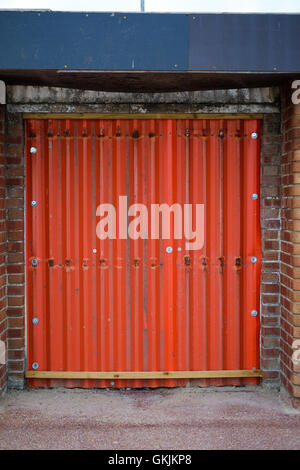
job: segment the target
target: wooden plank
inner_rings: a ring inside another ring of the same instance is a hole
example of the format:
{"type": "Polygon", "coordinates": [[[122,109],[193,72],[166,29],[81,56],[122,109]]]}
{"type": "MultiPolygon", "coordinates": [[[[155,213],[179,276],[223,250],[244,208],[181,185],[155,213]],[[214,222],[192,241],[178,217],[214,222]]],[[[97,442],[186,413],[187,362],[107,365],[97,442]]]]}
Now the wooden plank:
{"type": "Polygon", "coordinates": [[[111,372],[67,371],[29,371],[25,372],[25,377],[30,379],[34,378],[45,379],[163,379],[167,378],[178,379],[218,378],[232,378],[255,377],[261,377],[263,373],[259,370],[216,370],[214,371],[161,371],[125,372],[127,371],[111,372]]]}
{"type": "Polygon", "coordinates": [[[23,113],[23,118],[26,119],[262,119],[264,115],[262,114],[241,114],[225,113],[213,114],[205,113],[207,114],[184,113],[183,114],[177,113],[166,113],[152,114],[154,113],[137,114],[119,113],[121,114],[101,113],[103,114],[95,113],[30,113],[23,113]]]}

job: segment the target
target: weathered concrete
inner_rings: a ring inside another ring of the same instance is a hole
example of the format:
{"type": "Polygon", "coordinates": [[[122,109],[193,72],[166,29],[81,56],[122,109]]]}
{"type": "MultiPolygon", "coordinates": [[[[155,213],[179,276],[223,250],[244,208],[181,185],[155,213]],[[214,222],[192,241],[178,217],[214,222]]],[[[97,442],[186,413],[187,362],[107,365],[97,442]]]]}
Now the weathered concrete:
{"type": "Polygon", "coordinates": [[[88,103],[109,103],[113,101],[121,103],[203,103],[228,103],[232,104],[253,103],[274,103],[279,97],[279,88],[273,88],[234,89],[228,90],[218,90],[187,92],[161,93],[114,93],[52,87],[26,86],[7,86],[7,99],[9,103],[75,103],[79,104],[88,103]]]}
{"type": "Polygon", "coordinates": [[[264,88],[242,89],[163,93],[124,93],[102,92],[84,90],[50,87],[28,86],[7,86],[7,108],[9,112],[20,112],[73,113],[93,112],[102,113],[158,113],[163,112],[186,113],[280,113],[279,96],[279,88],[264,88]]]}
{"type": "Polygon", "coordinates": [[[0,449],[155,449],[285,449],[300,449],[300,413],[287,406],[277,393],[254,387],[238,388],[233,387],[220,390],[190,389],[122,390],[50,390],[10,391],[0,402],[0,449]]]}

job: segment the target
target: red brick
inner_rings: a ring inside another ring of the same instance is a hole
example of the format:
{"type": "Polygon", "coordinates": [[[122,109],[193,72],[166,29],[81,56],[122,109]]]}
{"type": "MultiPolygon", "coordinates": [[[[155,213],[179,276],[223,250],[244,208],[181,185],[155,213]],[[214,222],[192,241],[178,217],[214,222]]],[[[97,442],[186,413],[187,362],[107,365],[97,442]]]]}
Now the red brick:
{"type": "Polygon", "coordinates": [[[266,316],[277,316],[279,317],[281,312],[281,308],[279,304],[279,303],[277,304],[262,304],[261,307],[261,313],[266,316]]]}
{"type": "Polygon", "coordinates": [[[7,295],[11,296],[16,295],[24,295],[24,287],[23,285],[19,286],[13,285],[8,285],[7,288],[7,295]]]}
{"type": "Polygon", "coordinates": [[[22,145],[16,144],[7,144],[6,149],[6,154],[8,158],[11,156],[18,156],[22,157],[24,153],[24,150],[22,145]]]}
{"type": "Polygon", "coordinates": [[[12,208],[23,208],[24,204],[24,199],[20,198],[9,198],[11,199],[6,199],[6,207],[7,209],[12,208]]]}
{"type": "Polygon", "coordinates": [[[24,369],[24,361],[18,360],[15,361],[11,360],[9,361],[8,362],[8,368],[9,370],[18,371],[23,371],[24,369]]]}
{"type": "Polygon", "coordinates": [[[9,209],[8,212],[8,218],[9,220],[13,220],[24,219],[24,209],[22,208],[18,208],[20,209],[9,209]]]}
{"type": "Polygon", "coordinates": [[[261,292],[266,293],[279,293],[279,285],[275,284],[262,284],[261,288],[261,292]]]}
{"type": "Polygon", "coordinates": [[[262,271],[277,272],[279,271],[279,264],[278,262],[266,261],[262,261],[262,271]]]}
{"type": "Polygon", "coordinates": [[[264,221],[262,225],[264,228],[273,229],[280,229],[280,221],[279,219],[269,220],[268,219],[264,221]]]}
{"type": "Polygon", "coordinates": [[[7,177],[12,178],[10,177],[15,177],[24,176],[24,168],[19,166],[15,166],[17,167],[9,167],[7,170],[7,177]]]}
{"type": "Polygon", "coordinates": [[[11,241],[23,241],[24,239],[24,232],[22,231],[8,231],[7,236],[8,240],[11,241]]]}
{"type": "Polygon", "coordinates": [[[25,314],[25,307],[23,306],[19,307],[11,307],[7,308],[7,317],[11,317],[24,316],[25,314]]]}
{"type": "Polygon", "coordinates": [[[279,258],[279,252],[277,251],[264,251],[263,253],[263,257],[265,261],[277,261],[279,258]]]}
{"type": "Polygon", "coordinates": [[[8,307],[13,306],[20,306],[24,305],[24,296],[9,296],[7,300],[8,300],[8,307]]]}
{"type": "Polygon", "coordinates": [[[22,136],[6,136],[6,142],[9,144],[22,144],[23,146],[23,140],[22,136]]]}
{"type": "Polygon", "coordinates": [[[25,282],[25,276],[21,274],[10,274],[12,275],[8,275],[8,283],[11,284],[21,284],[25,282]]]}
{"type": "Polygon", "coordinates": [[[279,210],[278,208],[266,207],[268,208],[263,208],[262,213],[263,217],[266,219],[275,219],[279,217],[279,210]]]}
{"type": "Polygon", "coordinates": [[[25,358],[25,353],[24,349],[15,349],[13,350],[8,350],[7,352],[8,356],[8,360],[21,360],[25,358]]]}
{"type": "Polygon", "coordinates": [[[262,327],[263,326],[270,326],[274,327],[279,326],[279,317],[277,316],[268,316],[262,315],[261,320],[262,327]]]}
{"type": "Polygon", "coordinates": [[[273,370],[278,368],[279,364],[279,360],[276,358],[277,359],[269,358],[262,358],[261,361],[261,365],[263,369],[269,369],[273,370]]]}
{"type": "Polygon", "coordinates": [[[7,251],[10,252],[24,252],[24,242],[8,242],[7,245],[7,251]]]}
{"type": "Polygon", "coordinates": [[[283,194],[281,216],[282,220],[281,243],[281,273],[280,278],[281,286],[280,290],[281,294],[281,340],[280,344],[281,350],[281,380],[294,398],[297,394],[297,388],[291,383],[292,379],[291,371],[292,367],[291,359],[292,353],[291,345],[297,332],[297,328],[294,324],[296,318],[300,312],[300,281],[299,277],[300,257],[300,235],[298,231],[300,227],[299,221],[300,217],[300,212],[298,208],[300,207],[299,195],[300,171],[300,153],[298,149],[300,148],[300,128],[293,128],[300,123],[296,117],[297,110],[296,106],[291,105],[291,94],[292,90],[288,81],[283,91],[284,99],[283,104],[287,106],[283,111],[283,153],[285,153],[282,160],[282,175],[282,196],[283,194]]]}
{"type": "Polygon", "coordinates": [[[261,353],[261,357],[269,359],[269,358],[273,358],[275,359],[279,358],[280,354],[280,352],[279,348],[262,348],[261,353]]]}
{"type": "Polygon", "coordinates": [[[11,186],[13,187],[8,187],[6,188],[7,198],[24,198],[24,189],[23,187],[15,186],[11,186]]]}
{"type": "Polygon", "coordinates": [[[277,283],[279,280],[279,274],[277,273],[272,273],[262,272],[261,275],[261,282],[264,283],[277,283]]]}
{"type": "Polygon", "coordinates": [[[268,240],[279,239],[279,234],[277,229],[277,231],[273,230],[264,230],[266,229],[262,230],[262,236],[263,240],[268,240]]]}
{"type": "Polygon", "coordinates": [[[272,197],[273,198],[266,198],[262,200],[262,205],[266,207],[275,207],[280,208],[281,206],[281,200],[280,198],[276,198],[272,197]]]}
{"type": "Polygon", "coordinates": [[[24,221],[22,220],[15,221],[15,220],[13,221],[8,221],[6,222],[7,230],[20,230],[24,229],[24,221]]]}
{"type": "Polygon", "coordinates": [[[25,339],[23,338],[15,339],[8,339],[7,344],[7,346],[9,351],[13,350],[17,349],[15,350],[21,349],[25,347],[25,339]]]}
{"type": "Polygon", "coordinates": [[[263,250],[272,250],[278,251],[279,249],[279,240],[264,240],[263,243],[263,250]]]}
{"type": "Polygon", "coordinates": [[[262,373],[262,375],[264,382],[269,381],[267,380],[273,381],[278,380],[280,376],[280,375],[279,371],[275,371],[263,370],[262,373]]]}
{"type": "Polygon", "coordinates": [[[25,329],[23,328],[10,328],[8,331],[8,338],[20,338],[20,339],[24,338],[25,333],[25,329]]]}
{"type": "Polygon", "coordinates": [[[279,187],[277,186],[272,187],[266,186],[267,187],[262,187],[261,192],[262,197],[266,197],[275,196],[273,197],[279,196],[280,192],[279,187]]]}
{"type": "MultiPolygon", "coordinates": [[[[8,375],[15,380],[19,380],[21,384],[24,379],[25,339],[25,308],[24,304],[25,300],[24,251],[24,168],[23,123],[22,115],[19,113],[7,113],[6,156],[6,160],[7,170],[5,175],[6,190],[1,189],[4,187],[3,173],[0,166],[0,217],[3,221],[5,215],[3,209],[6,208],[7,221],[6,225],[8,242],[6,242],[6,232],[4,238],[1,237],[1,223],[0,226],[0,253],[4,253],[1,243],[5,243],[7,251],[7,293],[8,297],[6,301],[8,305],[6,310],[7,318],[4,323],[8,328],[4,333],[8,339],[7,341],[8,351],[8,375]]],[[[4,285],[0,282],[1,287],[4,285]]]]}
{"type": "Polygon", "coordinates": [[[263,168],[263,174],[267,176],[277,176],[279,174],[280,170],[280,166],[278,165],[265,165],[263,168]]]}
{"type": "Polygon", "coordinates": [[[16,318],[12,317],[8,319],[8,328],[17,328],[24,327],[25,322],[24,317],[18,317],[16,318]]]}
{"type": "Polygon", "coordinates": [[[278,348],[279,346],[282,347],[282,342],[284,342],[285,341],[283,337],[281,335],[282,331],[279,327],[278,329],[280,329],[280,336],[263,336],[262,339],[262,346],[266,348],[278,348]]]}
{"type": "Polygon", "coordinates": [[[8,265],[7,268],[7,273],[10,274],[23,274],[25,272],[24,269],[24,265],[22,264],[16,264],[12,265],[8,265]]]}

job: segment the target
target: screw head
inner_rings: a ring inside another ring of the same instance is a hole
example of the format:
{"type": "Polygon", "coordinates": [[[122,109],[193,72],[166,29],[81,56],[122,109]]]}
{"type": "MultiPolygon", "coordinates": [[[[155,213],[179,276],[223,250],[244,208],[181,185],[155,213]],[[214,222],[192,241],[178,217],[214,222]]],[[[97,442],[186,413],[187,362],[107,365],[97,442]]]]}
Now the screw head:
{"type": "Polygon", "coordinates": [[[251,197],[253,200],[257,200],[258,198],[258,194],[254,193],[252,193],[251,197]]]}
{"type": "Polygon", "coordinates": [[[31,202],[31,206],[34,207],[38,206],[37,205],[37,201],[33,200],[31,202]]]}
{"type": "Polygon", "coordinates": [[[166,252],[168,253],[172,253],[173,249],[171,246],[169,246],[166,248],[166,252]]]}
{"type": "Polygon", "coordinates": [[[33,267],[34,266],[37,266],[38,264],[38,260],[36,259],[32,259],[31,263],[33,267]]]}
{"type": "Polygon", "coordinates": [[[251,312],[251,316],[256,317],[258,314],[257,310],[252,310],[251,312]]]}
{"type": "Polygon", "coordinates": [[[32,320],[32,322],[35,326],[36,325],[39,323],[39,319],[36,317],[35,316],[32,320]]]}
{"type": "Polygon", "coordinates": [[[252,258],[251,256],[251,261],[252,263],[256,263],[257,261],[257,257],[253,256],[252,258]]]}
{"type": "Polygon", "coordinates": [[[39,364],[36,362],[35,361],[32,365],[32,368],[35,370],[39,368],[39,364]]]}
{"type": "Polygon", "coordinates": [[[36,147],[31,147],[30,150],[31,155],[32,154],[36,154],[37,152],[37,151],[36,147]]]}
{"type": "Polygon", "coordinates": [[[251,138],[255,140],[256,139],[258,138],[258,134],[256,132],[252,132],[251,134],[251,138]]]}
{"type": "Polygon", "coordinates": [[[111,381],[110,384],[111,385],[113,386],[114,385],[114,381],[111,381]]]}

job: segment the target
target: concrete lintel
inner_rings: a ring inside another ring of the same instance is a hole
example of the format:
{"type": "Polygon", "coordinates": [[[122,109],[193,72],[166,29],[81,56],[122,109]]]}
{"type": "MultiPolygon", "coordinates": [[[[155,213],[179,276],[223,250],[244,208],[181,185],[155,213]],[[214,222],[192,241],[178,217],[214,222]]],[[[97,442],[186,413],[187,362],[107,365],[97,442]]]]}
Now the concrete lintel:
{"type": "Polygon", "coordinates": [[[199,91],[192,91],[165,93],[129,93],[107,92],[51,87],[10,85],[12,86],[7,86],[7,101],[9,104],[30,105],[40,105],[44,104],[57,106],[59,104],[84,105],[107,104],[169,104],[204,104],[208,105],[223,104],[239,105],[246,104],[273,104],[279,102],[280,91],[278,87],[251,88],[199,91]]]}
{"type": "Polygon", "coordinates": [[[11,104],[7,105],[7,111],[13,113],[19,112],[24,113],[112,113],[131,113],[135,114],[158,113],[172,113],[211,114],[222,114],[226,113],[233,114],[268,114],[281,113],[276,104],[246,105],[217,105],[189,106],[169,104],[148,106],[133,104],[124,105],[113,103],[110,105],[68,105],[26,104],[27,105],[11,104]]]}

